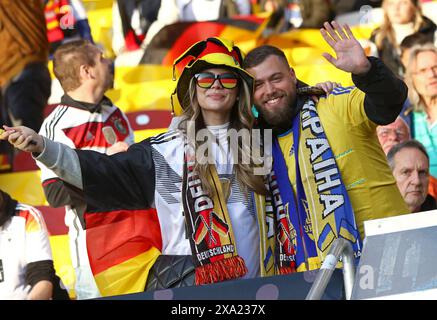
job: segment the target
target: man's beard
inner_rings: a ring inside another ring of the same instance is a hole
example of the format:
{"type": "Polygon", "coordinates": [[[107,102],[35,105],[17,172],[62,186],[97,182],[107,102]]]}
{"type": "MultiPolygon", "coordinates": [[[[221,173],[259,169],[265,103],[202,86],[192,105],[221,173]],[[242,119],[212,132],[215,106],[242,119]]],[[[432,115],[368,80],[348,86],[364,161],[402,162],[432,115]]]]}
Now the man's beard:
{"type": "Polygon", "coordinates": [[[295,103],[295,97],[288,99],[286,106],[278,110],[273,110],[275,111],[270,110],[264,111],[261,107],[260,113],[265,121],[268,125],[268,126],[272,128],[275,133],[281,133],[291,128],[293,118],[296,113],[296,108],[294,107],[295,103]]]}

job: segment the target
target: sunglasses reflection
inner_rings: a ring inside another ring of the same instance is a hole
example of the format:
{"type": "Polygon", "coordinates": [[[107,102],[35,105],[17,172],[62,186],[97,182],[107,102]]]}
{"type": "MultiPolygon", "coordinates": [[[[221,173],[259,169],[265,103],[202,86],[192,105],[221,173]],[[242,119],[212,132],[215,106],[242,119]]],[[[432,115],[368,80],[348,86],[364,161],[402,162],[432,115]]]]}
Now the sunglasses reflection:
{"type": "Polygon", "coordinates": [[[200,73],[194,75],[198,86],[201,88],[207,89],[211,88],[214,84],[217,79],[221,86],[226,89],[231,89],[235,88],[238,84],[238,80],[239,80],[238,76],[232,73],[228,73],[216,74],[209,72],[204,72],[200,73]]]}

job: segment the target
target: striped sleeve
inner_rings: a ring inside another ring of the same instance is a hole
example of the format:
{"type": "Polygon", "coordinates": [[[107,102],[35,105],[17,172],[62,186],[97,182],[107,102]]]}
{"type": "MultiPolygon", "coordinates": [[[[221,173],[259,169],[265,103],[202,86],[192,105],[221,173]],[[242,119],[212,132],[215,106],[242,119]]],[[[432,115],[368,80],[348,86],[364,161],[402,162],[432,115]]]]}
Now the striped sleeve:
{"type": "MultiPolygon", "coordinates": [[[[41,127],[39,134],[51,140],[55,141],[60,142],[74,149],[74,145],[72,142],[64,133],[60,128],[59,124],[60,124],[64,117],[68,116],[68,106],[58,105],[53,111],[44,121],[41,127]]],[[[41,172],[41,183],[54,178],[58,178],[55,172],[49,169],[41,162],[37,161],[36,164],[40,168],[41,172]]]]}

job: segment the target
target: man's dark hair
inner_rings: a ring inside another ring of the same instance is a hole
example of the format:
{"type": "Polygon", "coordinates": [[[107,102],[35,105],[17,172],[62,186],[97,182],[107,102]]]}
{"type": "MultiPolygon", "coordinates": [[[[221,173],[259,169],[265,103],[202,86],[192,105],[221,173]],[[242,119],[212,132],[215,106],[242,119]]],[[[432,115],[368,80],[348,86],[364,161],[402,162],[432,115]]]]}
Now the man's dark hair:
{"type": "Polygon", "coordinates": [[[400,44],[400,48],[402,52],[403,51],[407,49],[411,49],[414,45],[422,45],[428,43],[432,43],[432,40],[427,36],[421,33],[417,32],[417,33],[412,34],[404,38],[400,44]]]}
{"type": "Polygon", "coordinates": [[[283,51],[276,47],[269,45],[263,45],[252,50],[247,54],[243,62],[243,68],[245,69],[254,67],[258,65],[263,62],[266,58],[272,55],[279,57],[279,58],[284,60],[284,62],[288,64],[287,58],[286,57],[283,51]]]}
{"type": "Polygon", "coordinates": [[[422,143],[416,140],[412,139],[413,140],[408,140],[398,144],[394,145],[390,150],[387,155],[387,159],[390,166],[393,171],[395,165],[394,160],[395,155],[402,150],[406,148],[415,149],[419,150],[420,151],[425,155],[429,162],[429,157],[425,148],[422,143]]]}

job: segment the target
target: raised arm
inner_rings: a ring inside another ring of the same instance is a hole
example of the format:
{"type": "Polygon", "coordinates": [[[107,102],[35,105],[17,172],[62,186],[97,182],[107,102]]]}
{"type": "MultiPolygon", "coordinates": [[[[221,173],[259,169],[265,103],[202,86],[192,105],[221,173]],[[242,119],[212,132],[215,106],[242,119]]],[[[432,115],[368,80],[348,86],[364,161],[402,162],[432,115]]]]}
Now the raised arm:
{"type": "Polygon", "coordinates": [[[19,150],[32,153],[34,157],[48,168],[54,171],[63,181],[67,182],[80,189],[82,189],[82,181],[81,170],[78,157],[73,149],[63,144],[52,141],[38,134],[33,130],[24,126],[12,127],[4,126],[5,131],[0,135],[0,139],[6,140],[19,150]]]}
{"type": "Polygon", "coordinates": [[[43,137],[31,129],[23,126],[13,127],[9,127],[4,125],[2,130],[0,127],[0,140],[6,140],[17,149],[22,151],[29,152],[41,153],[44,148],[44,144],[43,137]]]}
{"type": "Polygon", "coordinates": [[[155,171],[151,148],[147,141],[133,145],[127,151],[110,156],[89,150],[75,150],[63,144],[52,141],[39,135],[31,129],[24,127],[5,127],[6,131],[0,134],[0,139],[7,140],[15,147],[20,150],[33,153],[34,158],[44,164],[63,180],[84,191],[85,198],[87,205],[87,211],[111,211],[119,209],[141,209],[150,208],[154,202],[155,179],[155,171]]]}
{"type": "Polygon", "coordinates": [[[348,25],[342,27],[336,22],[329,23],[325,22],[324,27],[320,31],[326,42],[332,47],[336,54],[336,58],[327,53],[322,54],[326,59],[336,67],[341,70],[352,73],[352,79],[357,88],[365,93],[364,107],[367,117],[375,123],[379,125],[384,125],[393,122],[399,114],[402,108],[404,102],[407,97],[408,89],[404,82],[396,77],[380,60],[374,57],[367,57],[363,49],[352,33],[348,25]]]}
{"type": "Polygon", "coordinates": [[[358,75],[364,75],[370,70],[371,64],[367,58],[364,50],[354,36],[346,23],[343,28],[335,21],[331,24],[327,22],[324,23],[324,28],[320,29],[321,34],[322,36],[335,52],[336,58],[328,53],[323,53],[323,56],[338,69],[358,75]]]}

